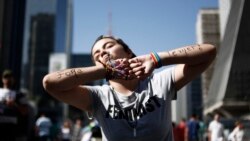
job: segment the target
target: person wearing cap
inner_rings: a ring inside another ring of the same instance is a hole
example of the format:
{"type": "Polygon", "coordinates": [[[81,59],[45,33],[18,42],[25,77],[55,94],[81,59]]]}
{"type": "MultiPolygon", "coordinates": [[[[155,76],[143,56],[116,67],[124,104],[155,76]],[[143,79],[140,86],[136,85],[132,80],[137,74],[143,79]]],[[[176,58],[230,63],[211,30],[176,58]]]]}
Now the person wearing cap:
{"type": "Polygon", "coordinates": [[[16,96],[16,92],[13,88],[14,84],[14,79],[13,74],[11,70],[5,70],[2,74],[2,78],[3,88],[0,88],[0,103],[3,103],[7,105],[8,106],[14,106],[16,96]]]}
{"type": "Polygon", "coordinates": [[[18,111],[17,107],[16,102],[15,103],[17,93],[14,89],[14,78],[13,74],[11,70],[4,70],[2,74],[2,83],[3,85],[1,89],[0,87],[0,126],[1,140],[6,140],[10,141],[15,140],[17,133],[18,115],[18,111]]]}

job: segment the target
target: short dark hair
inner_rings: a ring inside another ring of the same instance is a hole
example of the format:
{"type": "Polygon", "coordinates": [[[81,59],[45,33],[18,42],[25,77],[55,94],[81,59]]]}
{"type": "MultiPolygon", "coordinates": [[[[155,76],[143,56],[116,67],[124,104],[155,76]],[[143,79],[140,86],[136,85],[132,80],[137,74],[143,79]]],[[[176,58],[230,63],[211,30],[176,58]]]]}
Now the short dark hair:
{"type": "Polygon", "coordinates": [[[109,38],[115,40],[118,44],[122,45],[122,46],[126,52],[131,53],[132,53],[132,58],[136,57],[136,56],[129,47],[122,39],[114,37],[115,36],[101,35],[95,40],[95,41],[92,46],[91,51],[92,60],[94,61],[92,54],[93,52],[93,48],[96,43],[100,40],[102,39],[109,38]]]}
{"type": "Polygon", "coordinates": [[[2,74],[2,78],[8,78],[13,77],[13,74],[11,70],[5,69],[7,70],[4,70],[2,74]]]}

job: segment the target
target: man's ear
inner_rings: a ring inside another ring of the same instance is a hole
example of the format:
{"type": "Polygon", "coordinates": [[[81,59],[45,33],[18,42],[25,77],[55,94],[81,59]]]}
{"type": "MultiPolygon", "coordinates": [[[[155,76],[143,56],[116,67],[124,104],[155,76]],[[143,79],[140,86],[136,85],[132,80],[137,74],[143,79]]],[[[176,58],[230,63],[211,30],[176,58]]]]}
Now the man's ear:
{"type": "Polygon", "coordinates": [[[128,57],[131,58],[133,57],[133,53],[130,49],[127,53],[128,53],[128,57]]]}

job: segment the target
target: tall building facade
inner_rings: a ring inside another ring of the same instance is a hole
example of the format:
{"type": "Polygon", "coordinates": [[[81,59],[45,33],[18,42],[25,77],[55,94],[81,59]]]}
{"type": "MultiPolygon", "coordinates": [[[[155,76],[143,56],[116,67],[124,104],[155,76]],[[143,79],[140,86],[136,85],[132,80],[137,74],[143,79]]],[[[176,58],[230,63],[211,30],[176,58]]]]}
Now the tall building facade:
{"type": "Polygon", "coordinates": [[[72,34],[73,28],[73,5],[72,0],[58,0],[56,10],[56,19],[55,24],[56,22],[55,29],[55,37],[54,52],[58,53],[63,52],[61,53],[66,53],[67,59],[67,65],[69,66],[71,56],[70,58],[70,56],[72,53],[72,38],[73,32],[72,34]]]}
{"type": "MultiPolygon", "coordinates": [[[[197,17],[196,30],[197,43],[199,44],[204,43],[208,43],[214,45],[217,49],[218,50],[220,46],[220,39],[219,12],[218,8],[207,8],[205,9],[200,9],[197,17]]],[[[202,101],[207,98],[210,84],[213,73],[214,67],[214,62],[216,61],[213,61],[209,67],[203,72],[201,76],[202,96],[202,101]]]]}
{"type": "MultiPolygon", "coordinates": [[[[18,0],[20,1],[12,0],[1,0],[0,3],[0,73],[5,69],[10,69],[14,72],[15,78],[16,80],[20,80],[21,62],[22,54],[19,52],[22,52],[23,46],[23,38],[25,8],[26,0],[18,0]]],[[[17,81],[16,84],[16,88],[18,89],[20,85],[19,86],[19,81],[17,81]]]]}
{"type": "Polygon", "coordinates": [[[44,1],[36,0],[27,0],[27,4],[25,25],[24,48],[22,52],[23,57],[21,66],[22,66],[21,88],[30,95],[29,96],[36,102],[38,112],[45,111],[57,114],[53,116],[62,116],[63,112],[63,106],[56,101],[47,94],[44,90],[42,84],[42,80],[45,74],[49,73],[49,62],[50,54],[57,53],[62,53],[62,52],[67,54],[67,60],[69,60],[72,48],[72,10],[72,0],[42,0],[44,1]]]}
{"type": "Polygon", "coordinates": [[[48,72],[48,66],[49,60],[48,53],[49,53],[53,52],[54,42],[54,33],[55,15],[51,14],[44,14],[40,13],[42,14],[38,14],[31,17],[30,30],[30,38],[29,43],[28,58],[29,62],[26,66],[27,68],[26,72],[29,79],[25,82],[31,82],[29,83],[28,84],[28,88],[30,92],[34,95],[43,95],[44,91],[44,90],[41,84],[42,84],[42,79],[48,72]]]}
{"type": "MultiPolygon", "coordinates": [[[[30,64],[39,60],[43,60],[43,58],[46,62],[48,59],[47,59],[49,55],[54,49],[54,33],[56,6],[56,0],[42,0],[44,1],[36,0],[27,0],[26,6],[25,17],[24,33],[23,40],[23,44],[21,68],[21,76],[20,81],[21,85],[21,89],[27,93],[31,96],[36,94],[33,91],[38,83],[36,84],[30,80],[38,80],[38,78],[33,78],[35,74],[32,73],[35,68],[36,67],[30,64]],[[48,45],[45,50],[49,48],[50,52],[39,52],[46,58],[35,57],[36,54],[29,54],[33,52],[35,51],[33,50],[38,50],[38,49],[34,47],[38,46],[42,47],[47,46],[44,44],[48,44],[48,45]],[[45,30],[49,30],[48,32],[44,31],[42,31],[41,37],[43,37],[44,38],[40,38],[40,34],[36,32],[37,28],[42,28],[43,25],[43,27],[47,26],[47,29],[43,29],[45,30]],[[38,45],[37,42],[43,42],[42,45],[38,45]],[[47,33],[51,33],[48,36],[49,38],[46,37],[47,33]],[[37,59],[35,60],[30,60],[32,59],[37,59]],[[41,23],[38,22],[43,22],[41,23]]],[[[43,63],[44,70],[43,75],[47,70],[47,66],[48,62],[44,64],[43,63]]],[[[41,85],[39,89],[41,89],[41,85]]]]}
{"type": "Polygon", "coordinates": [[[219,15],[220,19],[219,17],[220,21],[219,19],[220,23],[220,30],[221,40],[223,39],[225,31],[226,26],[228,19],[228,18],[230,11],[232,3],[233,0],[219,0],[219,15]]]}
{"type": "MultiPolygon", "coordinates": [[[[203,102],[206,97],[207,97],[210,83],[213,72],[213,67],[214,63],[212,63],[206,71],[200,76],[199,76],[179,91],[178,90],[178,95],[179,95],[176,102],[173,107],[175,107],[178,112],[173,118],[174,120],[176,117],[176,121],[180,121],[182,117],[183,118],[187,118],[193,114],[197,114],[201,119],[203,116],[204,103],[203,102]]],[[[215,45],[218,49],[220,45],[220,38],[219,17],[219,12],[218,8],[203,8],[205,9],[200,9],[197,15],[196,30],[196,34],[197,42],[198,44],[205,43],[209,43],[215,45]]]]}
{"type": "Polygon", "coordinates": [[[250,61],[246,61],[250,59],[250,47],[249,49],[250,41],[249,42],[250,34],[250,1],[246,0],[239,0],[235,1],[232,1],[229,14],[225,26],[225,31],[217,57],[217,60],[215,64],[214,71],[210,87],[208,92],[208,96],[205,102],[205,114],[213,113],[214,112],[218,112],[229,118],[243,118],[249,116],[250,110],[250,89],[249,85],[250,81],[250,61]]]}

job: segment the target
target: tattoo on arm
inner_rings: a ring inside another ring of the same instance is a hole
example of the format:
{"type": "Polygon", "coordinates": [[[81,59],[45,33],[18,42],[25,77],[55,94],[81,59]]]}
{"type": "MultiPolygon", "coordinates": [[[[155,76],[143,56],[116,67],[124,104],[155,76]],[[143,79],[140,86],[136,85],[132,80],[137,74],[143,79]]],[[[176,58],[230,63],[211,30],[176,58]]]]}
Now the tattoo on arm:
{"type": "Polygon", "coordinates": [[[62,71],[58,71],[57,74],[59,80],[62,76],[63,74],[63,72],[62,71]]]}
{"type": "Polygon", "coordinates": [[[202,51],[202,47],[198,44],[197,45],[193,45],[182,48],[175,50],[167,52],[169,56],[178,56],[178,54],[186,53],[184,54],[188,55],[188,52],[190,52],[194,50],[198,47],[199,51],[202,51]]]}
{"type": "Polygon", "coordinates": [[[167,52],[170,57],[171,55],[169,51],[168,50],[167,52]]]}
{"type": "Polygon", "coordinates": [[[198,47],[200,51],[202,50],[201,46],[199,45],[201,44],[197,44],[198,47]]]}
{"type": "Polygon", "coordinates": [[[172,55],[175,56],[177,56],[177,54],[175,50],[173,52],[172,50],[172,55]]]}
{"type": "Polygon", "coordinates": [[[183,49],[179,49],[178,52],[181,53],[185,52],[186,56],[187,55],[187,51],[186,48],[181,48],[183,49]]]}
{"type": "Polygon", "coordinates": [[[68,77],[71,76],[76,76],[74,77],[78,79],[79,78],[77,74],[77,73],[81,73],[83,71],[80,69],[69,69],[71,70],[63,71],[58,71],[57,74],[58,79],[60,79],[64,76],[68,77]]]}

